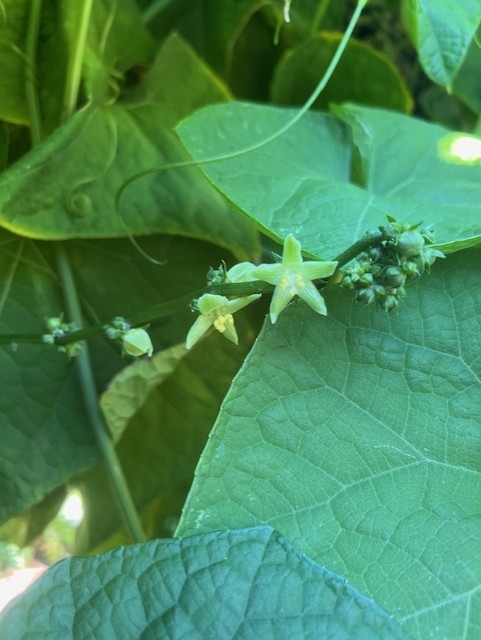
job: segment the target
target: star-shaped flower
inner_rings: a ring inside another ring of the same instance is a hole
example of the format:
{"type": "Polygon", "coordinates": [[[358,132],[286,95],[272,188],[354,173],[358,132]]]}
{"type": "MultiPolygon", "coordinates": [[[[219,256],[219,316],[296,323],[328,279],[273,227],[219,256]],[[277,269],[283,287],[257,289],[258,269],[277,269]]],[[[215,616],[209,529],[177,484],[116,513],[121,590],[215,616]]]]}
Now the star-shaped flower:
{"type": "Polygon", "coordinates": [[[198,300],[197,304],[201,315],[197,319],[189,331],[186,340],[186,346],[189,350],[208,330],[212,326],[229,340],[238,345],[238,336],[234,324],[233,314],[253,301],[259,298],[261,294],[255,294],[231,300],[224,296],[212,294],[204,294],[198,300]]]}
{"type": "Polygon", "coordinates": [[[302,299],[316,312],[323,315],[327,314],[326,306],[322,296],[312,281],[318,279],[327,277],[333,274],[338,263],[334,261],[303,261],[301,253],[301,245],[291,233],[285,238],[282,262],[275,264],[261,264],[251,272],[252,277],[275,285],[274,291],[270,307],[270,316],[272,323],[276,322],[280,313],[296,295],[302,299]]]}

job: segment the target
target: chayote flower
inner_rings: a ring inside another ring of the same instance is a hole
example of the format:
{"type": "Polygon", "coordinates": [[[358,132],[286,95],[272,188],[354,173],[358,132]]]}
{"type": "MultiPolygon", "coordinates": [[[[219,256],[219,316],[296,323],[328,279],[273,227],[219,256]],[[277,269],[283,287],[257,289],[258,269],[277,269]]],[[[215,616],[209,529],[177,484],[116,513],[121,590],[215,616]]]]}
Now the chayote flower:
{"type": "Polygon", "coordinates": [[[189,331],[186,340],[186,346],[188,350],[197,343],[200,339],[212,326],[229,340],[238,345],[238,336],[235,328],[233,316],[234,313],[260,297],[260,294],[255,294],[230,300],[224,296],[212,294],[204,294],[197,300],[197,306],[200,314],[189,331]]]}
{"type": "Polygon", "coordinates": [[[303,261],[301,253],[301,245],[291,233],[285,239],[282,259],[281,263],[260,265],[253,270],[250,275],[254,278],[273,284],[275,288],[270,307],[270,316],[272,323],[276,322],[279,315],[296,295],[306,302],[313,310],[322,315],[326,315],[327,311],[324,299],[312,281],[318,279],[328,277],[334,273],[337,265],[337,261],[303,261]]]}

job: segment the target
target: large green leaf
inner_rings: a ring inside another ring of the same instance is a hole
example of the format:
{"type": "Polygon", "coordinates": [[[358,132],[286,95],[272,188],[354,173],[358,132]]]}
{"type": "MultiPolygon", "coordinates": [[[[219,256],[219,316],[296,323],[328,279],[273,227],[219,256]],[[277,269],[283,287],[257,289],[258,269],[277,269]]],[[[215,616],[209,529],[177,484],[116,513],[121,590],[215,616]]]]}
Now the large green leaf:
{"type": "MultiPolygon", "coordinates": [[[[438,242],[445,243],[470,238],[473,245],[481,240],[479,205],[481,193],[481,167],[453,166],[438,156],[438,141],[448,132],[441,127],[388,111],[347,105],[334,110],[347,122],[348,128],[328,114],[309,113],[286,133],[256,151],[203,166],[203,170],[217,188],[271,237],[281,240],[289,233],[294,233],[308,252],[319,257],[333,257],[345,249],[365,232],[382,224],[387,213],[403,220],[435,224],[438,242]]],[[[190,152],[198,160],[231,154],[261,141],[284,126],[295,113],[291,110],[240,103],[203,108],[178,126],[179,133],[190,152]]]]}
{"type": "Polygon", "coordinates": [[[177,532],[180,536],[265,523],[273,526],[310,557],[345,576],[355,586],[392,612],[418,640],[438,636],[456,640],[478,640],[480,631],[479,586],[481,579],[481,521],[478,510],[481,499],[481,429],[478,410],[481,405],[480,250],[460,252],[435,265],[433,272],[408,289],[408,299],[395,316],[354,304],[349,291],[326,291],[328,318],[319,317],[300,303],[289,308],[274,326],[267,324],[225,400],[203,456],[177,532]]]}
{"type": "Polygon", "coordinates": [[[320,567],[298,552],[268,526],[254,529],[214,533],[185,540],[161,540],[118,549],[92,558],[74,558],[62,561],[53,568],[3,615],[0,628],[10,640],[26,640],[32,636],[63,640],[92,637],[153,640],[160,638],[202,640],[206,638],[254,638],[271,639],[321,637],[343,640],[388,640],[407,637],[387,613],[348,585],[344,579],[320,567]]]}
{"type": "Polygon", "coordinates": [[[120,237],[130,233],[140,235],[162,232],[206,239],[237,252],[244,258],[256,250],[255,232],[228,205],[193,167],[163,172],[134,182],[125,192],[120,204],[121,216],[116,209],[116,194],[125,181],[141,170],[155,168],[169,163],[188,159],[171,130],[163,125],[164,111],[162,105],[129,109],[112,106],[101,108],[89,108],[77,113],[51,136],[2,174],[0,181],[0,223],[13,232],[40,239],[60,239],[86,237],[120,237]]]}
{"type": "MultiPolygon", "coordinates": [[[[3,447],[0,462],[1,493],[0,522],[20,513],[37,502],[71,476],[99,459],[82,400],[74,362],[51,347],[30,344],[6,345],[0,349],[0,382],[2,389],[0,419],[3,447]]],[[[207,269],[227,256],[211,245],[178,238],[157,236],[145,239],[146,250],[167,261],[163,267],[154,266],[137,253],[127,240],[69,242],[67,249],[86,316],[90,323],[104,323],[116,315],[129,316],[151,306],[197,290],[203,286],[207,269]]],[[[37,243],[13,236],[3,230],[0,245],[1,300],[0,333],[43,333],[45,318],[62,314],[65,310],[55,270],[54,243],[37,243]]],[[[123,364],[119,349],[98,338],[92,345],[92,358],[99,391],[103,391],[107,383],[123,364]]],[[[184,313],[164,318],[151,331],[155,349],[161,349],[184,340],[192,319],[187,306],[184,313]]]]}
{"type": "Polygon", "coordinates": [[[88,108],[76,114],[41,144],[22,158],[0,178],[0,224],[21,235],[51,239],[79,237],[108,237],[165,232],[207,239],[230,249],[243,260],[257,251],[257,240],[252,228],[238,216],[193,167],[162,172],[162,165],[189,159],[170,129],[174,124],[193,110],[211,101],[217,102],[226,99],[228,93],[195,53],[178,37],[172,36],[163,45],[152,67],[127,105],[88,108]],[[135,182],[125,191],[120,203],[121,216],[114,206],[117,192],[127,180],[139,172],[159,168],[159,172],[135,182]],[[190,78],[189,82],[178,86],[179,74],[190,78]]]}
{"type": "MultiPolygon", "coordinates": [[[[406,112],[412,109],[412,101],[406,86],[400,74],[387,58],[362,42],[351,40],[348,45],[332,77],[324,90],[313,105],[318,108],[327,108],[328,104],[349,101],[406,112]]],[[[286,105],[302,105],[311,95],[334,55],[342,36],[338,34],[325,33],[307,40],[291,51],[282,59],[276,70],[271,88],[272,101],[277,104],[286,105]]]]}
{"type": "MultiPolygon", "coordinates": [[[[151,361],[137,362],[119,374],[102,398],[102,405],[108,423],[118,431],[126,430],[117,447],[118,454],[147,534],[150,538],[170,536],[176,525],[194,474],[194,470],[216,417],[222,400],[235,374],[245,358],[261,322],[257,312],[265,312],[264,305],[253,305],[237,319],[236,324],[241,336],[241,345],[235,348],[216,332],[187,354],[183,344],[155,354],[151,361]],[[208,375],[204,376],[206,360],[210,362],[208,375]],[[168,370],[174,368],[174,375],[169,375],[168,370]]],[[[98,465],[83,474],[77,479],[88,508],[86,517],[81,525],[77,546],[80,553],[103,550],[129,541],[116,506],[105,492],[99,492],[98,487],[107,483],[103,468],[98,465]]]]}
{"type": "Polygon", "coordinates": [[[404,22],[417,48],[421,64],[429,77],[434,81],[450,89],[455,78],[467,54],[481,20],[481,6],[478,0],[458,0],[454,2],[450,0],[404,0],[403,7],[404,22]]]}

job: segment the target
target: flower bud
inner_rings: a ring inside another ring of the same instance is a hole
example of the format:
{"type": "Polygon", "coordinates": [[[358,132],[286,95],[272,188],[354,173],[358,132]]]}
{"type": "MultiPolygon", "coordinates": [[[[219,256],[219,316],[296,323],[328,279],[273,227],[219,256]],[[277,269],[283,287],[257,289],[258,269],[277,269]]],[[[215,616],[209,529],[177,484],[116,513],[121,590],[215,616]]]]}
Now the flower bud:
{"type": "Polygon", "coordinates": [[[419,255],[424,247],[425,241],[422,235],[417,231],[404,231],[399,237],[396,246],[399,253],[403,258],[407,258],[419,255]]]}
{"type": "Polygon", "coordinates": [[[390,266],[385,269],[384,274],[384,279],[387,285],[391,287],[399,287],[403,285],[405,281],[406,277],[400,268],[394,266],[390,266]]]}

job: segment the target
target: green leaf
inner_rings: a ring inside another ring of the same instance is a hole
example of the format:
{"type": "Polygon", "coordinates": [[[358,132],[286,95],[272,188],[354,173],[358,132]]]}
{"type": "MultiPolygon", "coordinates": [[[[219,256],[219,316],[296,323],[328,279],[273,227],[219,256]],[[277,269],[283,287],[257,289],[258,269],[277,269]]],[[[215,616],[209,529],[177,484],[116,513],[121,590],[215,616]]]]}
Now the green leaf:
{"type": "Polygon", "coordinates": [[[166,124],[173,125],[193,111],[211,102],[222,102],[230,97],[229,91],[189,45],[176,34],[171,34],[163,44],[156,58],[143,79],[135,95],[135,100],[139,103],[155,104],[162,105],[165,110],[164,120],[166,124]],[[189,78],[189,82],[179,82],[179,77],[189,78]]]}
{"type": "MultiPolygon", "coordinates": [[[[348,105],[334,109],[347,123],[348,127],[330,115],[311,112],[280,137],[256,150],[237,157],[200,166],[215,186],[268,235],[281,242],[291,232],[311,255],[323,258],[335,257],[364,234],[384,223],[387,215],[415,223],[421,221],[435,226],[437,243],[445,243],[472,238],[473,245],[481,240],[481,231],[478,206],[481,194],[481,167],[451,165],[438,156],[438,141],[447,134],[447,129],[388,111],[348,105]]],[[[192,155],[199,160],[232,154],[262,141],[286,125],[296,112],[290,110],[236,102],[204,108],[178,125],[179,134],[192,155]]]]}
{"type": "Polygon", "coordinates": [[[354,586],[392,612],[413,636],[422,639],[437,635],[455,640],[475,640],[479,637],[478,586],[481,579],[480,522],[481,476],[479,408],[481,404],[481,334],[479,330],[481,297],[479,249],[451,255],[408,289],[408,298],[395,316],[357,305],[346,290],[325,291],[329,317],[321,318],[300,303],[287,309],[274,327],[267,323],[225,400],[203,456],[176,535],[184,536],[221,529],[267,524],[275,527],[304,553],[345,576],[354,586]]]}
{"type": "MultiPolygon", "coordinates": [[[[264,313],[264,306],[255,305],[247,311],[240,313],[236,323],[240,333],[240,343],[238,347],[229,344],[216,332],[187,354],[182,344],[154,355],[151,361],[138,362],[120,374],[101,400],[109,425],[115,420],[118,429],[126,429],[117,447],[117,452],[146,532],[150,538],[172,535],[193,478],[194,470],[216,417],[222,400],[251,346],[262,320],[254,314],[264,313]],[[115,404],[123,389],[126,395],[115,404]],[[167,372],[173,366],[177,366],[170,377],[167,372]],[[209,366],[206,374],[206,361],[209,366]]],[[[98,487],[105,486],[107,479],[103,468],[99,465],[82,474],[77,480],[88,508],[86,516],[80,527],[77,553],[98,552],[130,541],[116,507],[106,492],[99,492],[98,487]]]]}
{"type": "MultiPolygon", "coordinates": [[[[25,82],[30,78],[38,90],[44,134],[52,131],[64,117],[66,85],[70,67],[75,63],[78,44],[78,34],[84,12],[82,3],[71,0],[43,3],[37,46],[37,67],[33,78],[26,55],[27,30],[32,11],[30,0],[3,0],[0,9],[2,28],[0,35],[0,67],[2,71],[2,101],[0,107],[0,117],[11,122],[27,124],[30,118],[25,91],[25,82]]],[[[153,51],[153,42],[147,30],[142,26],[139,13],[133,0],[120,0],[114,3],[109,0],[100,0],[92,4],[81,75],[84,80],[87,98],[101,104],[113,93],[124,72],[135,63],[149,58],[153,51]]]]}
{"type": "Polygon", "coordinates": [[[120,203],[121,216],[115,206],[116,194],[125,181],[140,171],[188,159],[169,127],[164,126],[164,109],[160,106],[126,109],[113,106],[102,108],[88,108],[79,112],[41,144],[0,176],[0,223],[15,233],[41,239],[95,238],[150,234],[158,232],[183,235],[205,239],[231,249],[244,259],[256,251],[257,241],[254,232],[211,187],[195,167],[162,172],[135,182],[125,191],[120,203]]]}
{"type": "Polygon", "coordinates": [[[0,173],[3,172],[6,167],[7,163],[9,144],[9,132],[6,123],[0,121],[0,173]]]}
{"type": "MultiPolygon", "coordinates": [[[[0,427],[2,433],[3,453],[0,460],[1,522],[26,510],[74,474],[96,462],[99,457],[82,399],[74,361],[50,346],[19,343],[0,348],[0,383],[3,391],[0,427]]],[[[69,242],[67,249],[85,315],[91,323],[101,325],[117,315],[128,316],[155,304],[181,296],[202,287],[210,264],[217,264],[227,255],[211,245],[179,238],[156,236],[144,240],[146,250],[166,260],[163,267],[154,266],[137,253],[129,242],[124,240],[69,242]],[[199,270],[199,265],[206,265],[203,272],[199,270]]],[[[45,318],[61,315],[65,309],[55,271],[54,243],[41,243],[15,237],[2,230],[0,237],[0,288],[2,304],[0,320],[0,333],[31,333],[35,338],[45,331],[45,318]]],[[[98,338],[90,343],[98,390],[102,392],[114,374],[125,364],[116,346],[98,338]]],[[[185,313],[164,318],[150,329],[155,349],[161,349],[184,340],[192,319],[187,307],[185,313]]]]}
{"type": "Polygon", "coordinates": [[[151,390],[163,382],[175,369],[187,352],[184,343],[157,353],[148,360],[137,360],[117,374],[100,399],[102,410],[115,443],[120,439],[129,421],[144,403],[151,390]]]}
{"type": "MultiPolygon", "coordinates": [[[[331,103],[340,103],[348,100],[361,104],[376,106],[408,113],[412,107],[412,101],[406,86],[400,74],[388,59],[367,45],[351,39],[332,77],[324,90],[313,105],[318,108],[325,108],[331,103]]],[[[332,59],[341,39],[341,34],[324,33],[304,42],[285,55],[276,69],[271,88],[272,101],[277,104],[286,105],[302,105],[309,98],[332,59]]]]}
{"type": "Polygon", "coordinates": [[[196,55],[180,38],[173,36],[164,43],[152,68],[128,105],[85,109],[77,113],[40,145],[22,158],[0,178],[0,223],[18,234],[47,239],[86,237],[110,237],[161,232],[192,236],[212,241],[233,251],[241,259],[252,257],[257,251],[258,241],[253,229],[229,207],[194,167],[165,171],[161,169],[170,163],[190,160],[171,130],[177,120],[206,102],[223,100],[227,95],[219,82],[196,55]],[[115,206],[116,193],[126,181],[141,171],[157,168],[159,172],[134,182],[124,193],[120,203],[121,216],[115,206]],[[187,75],[191,79],[179,89],[178,73],[187,75]]]}
{"type": "Polygon", "coordinates": [[[459,0],[455,2],[448,0],[404,0],[403,7],[403,14],[404,22],[418,51],[420,62],[427,75],[435,82],[444,86],[450,90],[457,74],[463,63],[481,20],[481,7],[478,0],[459,0]]]}
{"type": "Polygon", "coordinates": [[[35,635],[62,640],[92,636],[124,639],[141,637],[146,640],[163,637],[200,639],[205,638],[284,638],[319,637],[387,640],[406,637],[390,616],[347,584],[344,579],[320,567],[298,552],[268,526],[240,531],[222,532],[180,540],[160,540],[119,549],[91,558],[74,558],[62,561],[49,571],[3,615],[0,628],[10,640],[26,640],[35,628],[35,635]]]}
{"type": "Polygon", "coordinates": [[[480,25],[473,39],[462,65],[453,82],[453,93],[461,99],[474,113],[479,115],[481,111],[481,80],[478,73],[481,63],[481,49],[480,45],[481,39],[481,25],[480,25]]]}

